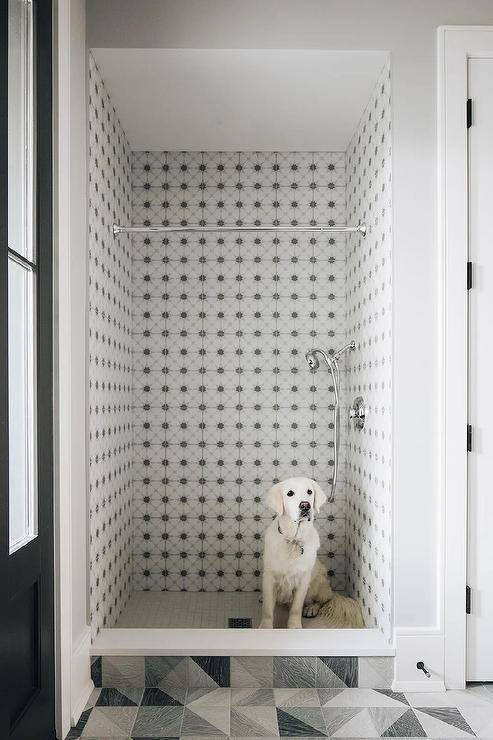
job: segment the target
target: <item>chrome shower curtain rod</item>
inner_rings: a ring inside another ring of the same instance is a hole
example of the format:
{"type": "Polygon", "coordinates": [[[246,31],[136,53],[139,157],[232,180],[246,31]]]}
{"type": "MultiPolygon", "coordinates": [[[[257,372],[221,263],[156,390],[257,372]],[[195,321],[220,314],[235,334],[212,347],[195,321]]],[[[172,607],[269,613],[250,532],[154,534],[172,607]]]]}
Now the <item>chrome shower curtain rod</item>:
{"type": "Polygon", "coordinates": [[[176,226],[122,226],[114,223],[113,228],[113,233],[115,237],[123,233],[160,233],[183,232],[260,232],[264,231],[275,232],[281,231],[286,232],[332,233],[359,233],[363,236],[366,236],[366,224],[360,224],[357,226],[290,226],[286,225],[280,226],[202,226],[198,225],[176,226]]]}

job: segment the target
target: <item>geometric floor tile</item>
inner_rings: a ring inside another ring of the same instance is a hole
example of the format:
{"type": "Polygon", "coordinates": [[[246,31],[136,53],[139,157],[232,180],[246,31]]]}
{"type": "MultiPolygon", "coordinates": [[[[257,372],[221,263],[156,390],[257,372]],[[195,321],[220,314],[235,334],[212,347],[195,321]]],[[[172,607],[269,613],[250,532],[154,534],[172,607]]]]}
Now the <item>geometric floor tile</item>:
{"type": "Polygon", "coordinates": [[[231,708],[231,718],[230,735],[238,737],[273,737],[279,734],[277,722],[276,709],[272,706],[246,706],[236,707],[231,708]]]}
{"type": "Polygon", "coordinates": [[[230,715],[229,705],[225,707],[217,706],[202,706],[195,707],[193,712],[189,707],[185,707],[181,732],[182,735],[196,736],[212,736],[229,735],[230,715]]]}
{"type": "Polygon", "coordinates": [[[358,687],[358,657],[317,657],[317,686],[322,687],[329,687],[341,685],[348,687],[358,687]],[[340,684],[334,681],[340,681],[340,684]],[[326,683],[328,679],[330,683],[326,683]]]}
{"type": "MultiPolygon", "coordinates": [[[[95,688],[77,724],[69,733],[66,740],[158,740],[174,738],[178,740],[223,740],[227,737],[237,740],[257,738],[322,738],[326,737],[361,738],[396,737],[406,738],[427,737],[441,739],[481,737],[493,739],[493,687],[485,685],[458,691],[401,694],[388,689],[306,688],[218,688],[216,683],[214,687],[174,688],[170,693],[158,688],[95,688]]],[[[166,684],[161,665],[154,677],[166,684]]]]}
{"type": "Polygon", "coordinates": [[[102,706],[104,707],[95,707],[92,711],[84,728],[81,737],[85,738],[112,737],[116,737],[120,738],[129,736],[137,713],[137,708],[124,706],[112,707],[102,706]]]}
{"type": "Polygon", "coordinates": [[[143,693],[142,689],[133,688],[125,689],[101,688],[95,706],[138,706],[141,700],[142,694],[143,693]]]}
{"type": "Polygon", "coordinates": [[[319,688],[318,691],[320,703],[321,706],[330,706],[333,700],[345,690],[344,688],[319,688]]]}
{"type": "Polygon", "coordinates": [[[231,699],[231,689],[227,688],[202,688],[198,687],[188,689],[186,697],[186,704],[188,708],[195,712],[200,712],[200,707],[225,707],[229,708],[231,699]]]}
{"type": "Polygon", "coordinates": [[[408,704],[412,707],[436,707],[459,706],[453,702],[451,696],[452,692],[439,691],[435,692],[406,692],[405,696],[408,704]]]}
{"type": "Polygon", "coordinates": [[[457,708],[453,707],[421,707],[414,710],[428,736],[433,737],[444,736],[451,737],[461,737],[474,736],[474,732],[457,708]]]}
{"type": "Polygon", "coordinates": [[[283,688],[316,687],[316,657],[298,657],[274,657],[273,668],[273,675],[274,687],[283,688]]]}
{"type": "Polygon", "coordinates": [[[389,688],[392,682],[394,669],[394,659],[390,657],[383,657],[379,658],[359,658],[358,683],[359,688],[389,688]]]}
{"type": "MultiPolygon", "coordinates": [[[[493,711],[493,693],[487,690],[484,685],[478,686],[474,685],[470,688],[469,684],[466,689],[460,690],[451,690],[446,692],[447,697],[451,702],[453,706],[457,706],[460,710],[467,707],[473,707],[482,706],[493,711]]],[[[423,702],[420,706],[428,706],[427,702],[423,702]]],[[[447,706],[449,702],[445,702],[442,706],[447,706]]]]}
{"type": "Polygon", "coordinates": [[[275,705],[279,707],[320,707],[320,701],[317,689],[312,688],[296,689],[287,688],[283,689],[279,688],[280,689],[274,689],[275,705]]]}
{"type": "Polygon", "coordinates": [[[228,657],[218,656],[194,656],[189,658],[188,668],[189,672],[188,678],[191,686],[198,687],[218,686],[223,687],[229,687],[230,683],[230,661],[228,657]]]}
{"type": "Polygon", "coordinates": [[[231,657],[230,665],[231,677],[231,686],[238,687],[272,687],[273,683],[273,657],[247,656],[241,657],[231,657]]]}
{"type": "Polygon", "coordinates": [[[340,707],[327,709],[324,707],[322,711],[325,720],[327,732],[329,736],[335,736],[338,731],[348,723],[362,711],[362,709],[357,707],[340,707]]]}
{"type": "Polygon", "coordinates": [[[379,694],[383,697],[387,697],[390,700],[399,704],[404,704],[409,706],[410,703],[403,692],[395,692],[390,689],[377,689],[373,692],[379,694]]]}
{"type": "Polygon", "coordinates": [[[145,656],[145,686],[150,687],[159,687],[171,695],[175,696],[171,689],[178,688],[185,688],[188,684],[188,661],[186,657],[176,656],[145,656]]]}
{"type": "Polygon", "coordinates": [[[331,707],[322,709],[326,724],[328,736],[339,737],[366,738],[375,737],[379,735],[376,729],[369,709],[356,707],[331,707]]]}
{"type": "Polygon", "coordinates": [[[186,690],[182,689],[183,695],[183,701],[178,701],[176,698],[169,695],[165,692],[158,688],[146,688],[143,694],[141,704],[143,706],[182,706],[186,695],[186,690]]]}
{"type": "Polygon", "coordinates": [[[292,707],[277,708],[277,714],[279,729],[280,737],[321,736],[327,735],[324,717],[320,708],[310,707],[302,707],[298,708],[292,707]]]}
{"type": "Polygon", "coordinates": [[[144,656],[106,656],[103,661],[102,666],[102,681],[104,686],[115,688],[121,688],[125,689],[131,687],[139,688],[144,686],[144,672],[144,656]]]}
{"type": "Polygon", "coordinates": [[[395,708],[391,707],[381,708],[373,708],[369,709],[373,721],[378,733],[383,737],[426,737],[426,733],[412,709],[402,706],[402,708],[395,708]]]}
{"type": "Polygon", "coordinates": [[[231,689],[231,706],[269,706],[274,707],[278,702],[278,692],[287,691],[297,691],[299,690],[263,688],[247,688],[243,689],[231,689]]]}
{"type": "Polygon", "coordinates": [[[327,707],[394,707],[403,711],[408,705],[404,695],[400,693],[395,693],[388,690],[356,689],[334,690],[329,690],[319,689],[320,699],[322,706],[327,707]],[[328,692],[333,691],[332,697],[328,692]]]}
{"type": "Polygon", "coordinates": [[[478,737],[482,737],[493,738],[493,703],[490,703],[489,706],[485,704],[473,706],[460,706],[460,712],[461,714],[478,737]]]}
{"type": "Polygon", "coordinates": [[[344,689],[348,687],[344,679],[337,675],[327,663],[317,658],[317,666],[316,685],[327,689],[342,688],[344,689]]]}
{"type": "Polygon", "coordinates": [[[143,737],[179,737],[181,730],[184,710],[183,707],[169,706],[150,706],[139,708],[133,731],[134,736],[143,737]]]}

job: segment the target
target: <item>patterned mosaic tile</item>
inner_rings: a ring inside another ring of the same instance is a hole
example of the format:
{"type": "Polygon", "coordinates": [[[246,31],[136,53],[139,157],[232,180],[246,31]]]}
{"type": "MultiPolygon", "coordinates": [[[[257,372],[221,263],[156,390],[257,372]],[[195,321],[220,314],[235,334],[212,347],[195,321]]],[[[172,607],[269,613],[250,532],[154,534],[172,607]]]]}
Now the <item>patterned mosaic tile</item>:
{"type": "Polygon", "coordinates": [[[113,221],[129,222],[131,218],[131,153],[129,145],[93,57],[89,54],[88,82],[89,152],[90,167],[88,188],[89,204],[89,312],[88,321],[89,341],[88,396],[89,418],[89,534],[90,611],[93,636],[103,627],[113,627],[130,594],[132,577],[132,372],[131,241],[127,234],[115,241],[112,231],[113,221]]]}
{"type": "Polygon", "coordinates": [[[366,626],[378,628],[390,638],[392,621],[391,594],[392,573],[391,569],[392,437],[392,162],[391,139],[391,82],[390,67],[385,65],[355,133],[346,150],[347,194],[347,222],[365,221],[368,229],[365,240],[358,239],[354,234],[348,234],[347,245],[345,295],[347,337],[356,340],[356,348],[347,364],[344,379],[343,402],[347,407],[358,396],[363,395],[368,412],[364,429],[360,431],[350,426],[346,439],[346,540],[346,589],[361,605],[366,626]]]}

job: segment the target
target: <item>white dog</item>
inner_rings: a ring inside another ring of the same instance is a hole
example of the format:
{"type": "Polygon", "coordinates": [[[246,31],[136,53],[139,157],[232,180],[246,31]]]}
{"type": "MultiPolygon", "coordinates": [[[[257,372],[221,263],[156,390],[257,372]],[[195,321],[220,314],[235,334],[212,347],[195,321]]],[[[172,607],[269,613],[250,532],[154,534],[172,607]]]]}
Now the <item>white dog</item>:
{"type": "Polygon", "coordinates": [[[321,606],[334,597],[325,569],[317,557],[320,541],[318,533],[314,526],[314,518],[327,498],[315,481],[301,476],[280,482],[271,488],[267,497],[267,505],[275,511],[277,516],[266,530],[264,548],[263,599],[262,620],[259,628],[272,628],[276,603],[290,605],[288,628],[302,628],[301,616],[312,617],[317,615],[321,606]]]}

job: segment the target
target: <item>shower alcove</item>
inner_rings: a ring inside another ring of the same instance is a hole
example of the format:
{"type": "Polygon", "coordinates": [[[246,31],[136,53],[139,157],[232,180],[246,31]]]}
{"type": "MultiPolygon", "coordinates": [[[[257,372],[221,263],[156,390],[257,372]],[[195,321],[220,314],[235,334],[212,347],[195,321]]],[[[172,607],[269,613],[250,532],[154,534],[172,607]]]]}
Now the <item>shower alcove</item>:
{"type": "Polygon", "coordinates": [[[391,655],[392,626],[392,467],[391,434],[392,323],[391,82],[389,60],[384,52],[151,49],[91,49],[88,62],[89,182],[89,301],[90,599],[94,654],[204,654],[260,654],[391,655]],[[311,374],[304,353],[318,346],[331,353],[352,340],[356,348],[341,358],[341,419],[338,480],[334,500],[323,507],[316,520],[321,540],[320,554],[334,589],[354,597],[362,608],[366,629],[326,629],[322,619],[305,620],[303,630],[287,630],[281,609],[275,630],[253,631],[260,619],[263,533],[274,515],[265,507],[265,494],[275,481],[303,474],[329,491],[334,469],[333,383],[324,367],[311,374]],[[202,226],[205,231],[113,233],[113,226],[202,226]],[[363,225],[367,234],[299,232],[295,227],[363,225]],[[364,399],[367,420],[362,430],[349,422],[349,410],[358,396],[364,399]]]}

